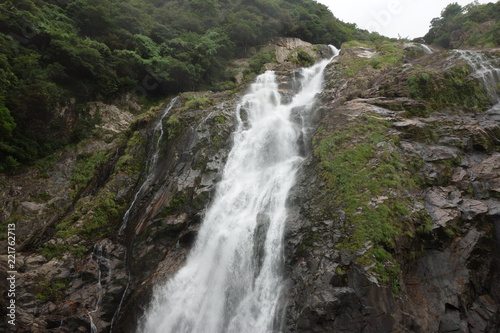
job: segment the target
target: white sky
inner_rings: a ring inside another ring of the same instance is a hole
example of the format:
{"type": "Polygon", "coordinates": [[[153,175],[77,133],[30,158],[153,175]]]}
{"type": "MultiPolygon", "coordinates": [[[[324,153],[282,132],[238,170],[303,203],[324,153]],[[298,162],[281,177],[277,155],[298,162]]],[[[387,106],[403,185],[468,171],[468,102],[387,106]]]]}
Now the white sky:
{"type": "MultiPolygon", "coordinates": [[[[432,19],[440,16],[441,11],[450,3],[456,2],[463,6],[474,1],[474,0],[315,0],[327,6],[333,13],[335,17],[345,22],[352,23],[356,23],[359,28],[377,32],[382,35],[395,38],[400,37],[404,38],[407,37],[412,38],[421,37],[427,33],[432,19]]],[[[478,0],[481,4],[492,2],[496,2],[496,0],[478,0]]]]}

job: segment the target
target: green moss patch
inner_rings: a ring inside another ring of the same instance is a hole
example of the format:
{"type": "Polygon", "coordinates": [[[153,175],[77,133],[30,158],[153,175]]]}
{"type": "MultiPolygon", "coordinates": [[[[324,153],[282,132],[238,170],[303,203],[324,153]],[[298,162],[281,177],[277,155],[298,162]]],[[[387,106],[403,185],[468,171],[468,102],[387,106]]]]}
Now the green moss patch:
{"type": "Polygon", "coordinates": [[[250,79],[259,74],[263,73],[265,70],[265,64],[270,63],[275,63],[276,59],[275,50],[267,50],[263,49],[253,55],[249,61],[249,68],[244,71],[244,75],[246,79],[250,79]]]}
{"type": "Polygon", "coordinates": [[[401,43],[379,43],[375,45],[369,45],[357,42],[350,42],[342,45],[342,49],[344,50],[344,54],[340,59],[340,63],[343,74],[348,77],[355,77],[360,72],[367,69],[386,69],[402,64],[405,57],[404,50],[401,43]],[[353,55],[349,55],[349,49],[359,47],[367,48],[371,52],[376,53],[371,57],[360,57],[353,55]]]}
{"type": "Polygon", "coordinates": [[[178,212],[180,208],[187,204],[187,199],[185,194],[181,192],[178,192],[170,201],[160,212],[157,217],[166,217],[172,215],[177,212],[178,212]]]}
{"type": "Polygon", "coordinates": [[[117,163],[116,170],[123,172],[129,175],[140,173],[145,166],[144,161],[146,157],[146,148],[147,138],[145,134],[140,131],[133,132],[128,141],[125,149],[125,153],[120,157],[117,163]]]}
{"type": "Polygon", "coordinates": [[[78,258],[83,256],[96,239],[100,239],[106,237],[113,237],[118,226],[120,225],[122,216],[126,207],[115,200],[115,195],[106,191],[102,191],[96,196],[92,202],[84,204],[81,200],[77,202],[75,212],[71,215],[56,225],[56,235],[57,243],[46,243],[37,250],[48,259],[55,257],[61,258],[64,253],[69,252],[78,258]]]}
{"type": "Polygon", "coordinates": [[[62,279],[55,281],[47,281],[49,280],[42,281],[38,284],[35,296],[35,299],[41,300],[42,302],[49,301],[55,302],[64,300],[65,296],[63,290],[68,287],[69,283],[70,283],[71,279],[62,279]]]}
{"type": "Polygon", "coordinates": [[[168,119],[166,123],[167,127],[168,137],[168,139],[171,139],[175,137],[181,133],[185,126],[175,114],[172,114],[168,119]]]}
{"type": "Polygon", "coordinates": [[[315,63],[316,59],[304,50],[300,48],[299,47],[296,51],[289,54],[288,60],[294,63],[303,67],[311,66],[315,63]]]}
{"type": "Polygon", "coordinates": [[[184,111],[191,110],[201,109],[205,109],[213,105],[214,104],[214,100],[213,99],[206,96],[200,97],[199,97],[192,95],[187,95],[187,100],[184,105],[183,109],[184,111]]]}
{"type": "Polygon", "coordinates": [[[399,267],[393,255],[395,248],[395,238],[405,230],[404,224],[421,218],[413,215],[408,208],[413,204],[413,199],[404,193],[416,188],[419,181],[414,170],[414,164],[410,163],[396,150],[399,140],[398,136],[389,134],[390,122],[378,119],[375,115],[365,115],[355,122],[351,122],[333,130],[324,130],[316,135],[315,140],[314,155],[319,161],[321,168],[321,174],[327,185],[330,199],[329,207],[337,207],[345,212],[346,222],[342,233],[347,236],[336,246],[340,250],[354,252],[362,248],[367,248],[366,252],[357,259],[358,263],[364,266],[371,266],[370,271],[374,273],[382,283],[392,284],[399,278],[399,267]]]}
{"type": "Polygon", "coordinates": [[[55,257],[62,258],[65,253],[70,253],[77,258],[84,256],[90,249],[95,240],[106,237],[114,238],[117,228],[122,224],[122,217],[127,207],[128,203],[116,198],[119,188],[117,178],[123,178],[124,173],[130,176],[138,175],[143,168],[145,163],[139,156],[144,156],[145,150],[146,137],[140,131],[132,132],[121,157],[117,160],[115,165],[109,165],[113,169],[113,173],[103,186],[98,188],[93,195],[81,198],[75,197],[90,182],[98,176],[96,172],[103,164],[114,162],[106,151],[99,151],[93,154],[81,154],[71,176],[73,184],[73,195],[75,199],[74,206],[69,214],[65,216],[55,227],[55,234],[52,238],[57,241],[43,244],[37,251],[49,259],[55,257]]]}
{"type": "Polygon", "coordinates": [[[109,159],[108,153],[104,151],[100,151],[93,154],[82,154],[78,156],[77,163],[70,177],[71,182],[72,181],[74,190],[73,193],[75,195],[88,184],[89,181],[93,178],[98,167],[109,159]]]}
{"type": "Polygon", "coordinates": [[[486,92],[480,82],[470,77],[471,69],[465,65],[457,65],[447,71],[441,72],[421,72],[410,75],[407,80],[410,96],[415,99],[419,99],[429,101],[433,103],[435,109],[440,109],[454,107],[462,107],[473,110],[482,110],[492,105],[486,92]]]}

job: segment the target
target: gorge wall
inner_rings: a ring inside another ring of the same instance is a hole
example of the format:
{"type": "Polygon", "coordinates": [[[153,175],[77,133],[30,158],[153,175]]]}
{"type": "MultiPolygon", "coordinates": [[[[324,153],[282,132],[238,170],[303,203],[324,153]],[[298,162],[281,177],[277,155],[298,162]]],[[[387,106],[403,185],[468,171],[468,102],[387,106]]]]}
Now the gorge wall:
{"type": "MultiPolygon", "coordinates": [[[[500,327],[500,195],[500,110],[491,106],[498,102],[498,82],[490,95],[473,69],[457,52],[422,48],[419,44],[385,43],[370,45],[344,43],[340,56],[328,66],[324,90],[317,103],[313,136],[303,147],[308,156],[289,199],[290,212],[285,235],[288,296],[283,309],[283,332],[498,332],[500,327]]],[[[72,149],[60,153],[16,174],[1,176],[1,219],[16,224],[18,277],[18,308],[16,332],[133,332],[149,300],[154,285],[172,276],[180,268],[191,246],[231,146],[235,106],[246,88],[243,84],[233,91],[182,93],[162,120],[163,136],[153,130],[166,104],[139,116],[129,100],[118,106],[95,104],[104,121],[96,137],[72,149]],[[154,168],[147,162],[160,146],[154,168]],[[127,210],[131,214],[124,227],[122,218],[127,210]]],[[[295,40],[282,40],[269,47],[278,50],[280,63],[266,65],[279,74],[281,91],[286,97],[290,79],[301,57],[328,55],[327,46],[314,46],[295,40]]],[[[499,50],[483,50],[484,59],[498,69],[499,50]]]]}

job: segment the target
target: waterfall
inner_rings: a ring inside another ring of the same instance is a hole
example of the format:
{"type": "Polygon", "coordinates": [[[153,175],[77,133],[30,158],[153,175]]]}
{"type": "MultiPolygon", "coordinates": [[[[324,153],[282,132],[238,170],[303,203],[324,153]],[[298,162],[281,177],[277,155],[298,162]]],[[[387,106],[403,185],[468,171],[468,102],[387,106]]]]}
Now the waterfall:
{"type": "Polygon", "coordinates": [[[409,42],[410,43],[405,43],[404,46],[405,48],[410,47],[417,47],[421,49],[422,49],[423,52],[427,54],[433,54],[433,52],[430,48],[430,47],[426,45],[421,43],[417,43],[409,42]]]}
{"type": "Polygon", "coordinates": [[[433,54],[433,52],[427,45],[423,44],[419,44],[422,49],[423,49],[424,53],[429,54],[433,54]]]}
{"type": "Polygon", "coordinates": [[[96,302],[94,310],[88,312],[90,323],[91,333],[96,333],[99,331],[94,323],[92,314],[97,312],[101,304],[103,295],[104,295],[103,286],[107,285],[111,281],[112,277],[112,270],[109,263],[108,250],[106,243],[100,245],[96,243],[93,250],[92,258],[95,262],[97,266],[98,272],[98,279],[97,283],[98,289],[96,302]]]}
{"type": "Polygon", "coordinates": [[[317,94],[322,90],[323,71],[330,60],[324,60],[309,68],[301,70],[299,91],[288,104],[282,102],[274,71],[269,71],[259,76],[236,108],[237,127],[234,136],[234,143],[216,191],[216,195],[206,214],[194,246],[184,265],[172,279],[154,289],[152,301],[139,328],[140,332],[211,333],[226,332],[243,333],[252,332],[261,333],[279,329],[275,323],[284,289],[282,271],[284,255],[283,246],[284,223],[287,215],[286,204],[288,193],[295,180],[295,174],[304,158],[300,153],[301,137],[306,130],[291,119],[303,117],[312,109],[317,94]]]}
{"type": "Polygon", "coordinates": [[[485,88],[489,96],[495,105],[489,110],[492,111],[496,110],[500,111],[500,95],[499,91],[500,81],[500,68],[496,67],[492,60],[496,60],[498,67],[498,58],[494,59],[488,58],[483,52],[470,50],[456,50],[460,58],[464,60],[467,64],[471,66],[473,70],[472,76],[480,80],[485,88]]]}
{"type": "Polygon", "coordinates": [[[160,144],[164,135],[163,120],[168,114],[171,109],[176,103],[178,101],[178,97],[174,97],[169,103],[164,110],[160,115],[153,130],[152,136],[152,140],[153,144],[148,154],[146,166],[146,178],[139,188],[136,192],[132,201],[129,207],[125,213],[123,219],[122,224],[119,230],[119,235],[123,235],[127,226],[130,215],[133,209],[138,198],[143,194],[143,190],[149,186],[154,175],[154,171],[157,164],[160,150],[160,144]]]}

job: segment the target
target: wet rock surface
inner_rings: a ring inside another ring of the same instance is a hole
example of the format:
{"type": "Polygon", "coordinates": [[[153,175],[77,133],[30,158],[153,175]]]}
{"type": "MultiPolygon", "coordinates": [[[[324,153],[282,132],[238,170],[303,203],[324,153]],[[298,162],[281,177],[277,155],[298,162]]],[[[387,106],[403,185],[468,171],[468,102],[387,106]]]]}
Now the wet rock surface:
{"type": "MultiPolygon", "coordinates": [[[[187,95],[171,110],[173,116],[164,119],[164,138],[158,154],[162,157],[155,170],[147,170],[147,151],[157,137],[148,137],[156,117],[147,122],[140,120],[130,127],[136,130],[125,146],[120,140],[109,141],[109,133],[122,128],[125,117],[115,119],[117,123],[103,124],[103,141],[95,140],[75,152],[66,153],[40,177],[36,169],[5,180],[8,191],[2,191],[3,213],[10,222],[15,223],[18,239],[17,274],[19,311],[17,318],[17,332],[90,332],[92,326],[98,332],[133,332],[147,301],[152,286],[164,280],[180,267],[196,235],[198,225],[214,191],[229,149],[234,123],[234,107],[239,95],[230,92],[221,94],[206,92],[213,102],[205,108],[189,109],[185,104],[191,97],[187,95]],[[75,173],[79,168],[79,160],[92,160],[95,151],[102,152],[103,160],[90,175],[87,185],[76,193],[75,173]],[[122,216],[141,186],[145,187],[140,192],[123,233],[118,232],[123,225],[122,216]],[[108,203],[108,197],[118,204],[108,203]],[[41,198],[32,198],[38,193],[41,198]],[[149,176],[150,181],[143,185],[149,176]],[[29,178],[37,180],[30,183],[29,178]]],[[[110,122],[117,110],[109,107],[110,122]]],[[[157,112],[161,112],[166,106],[161,106],[157,112]]]]}

